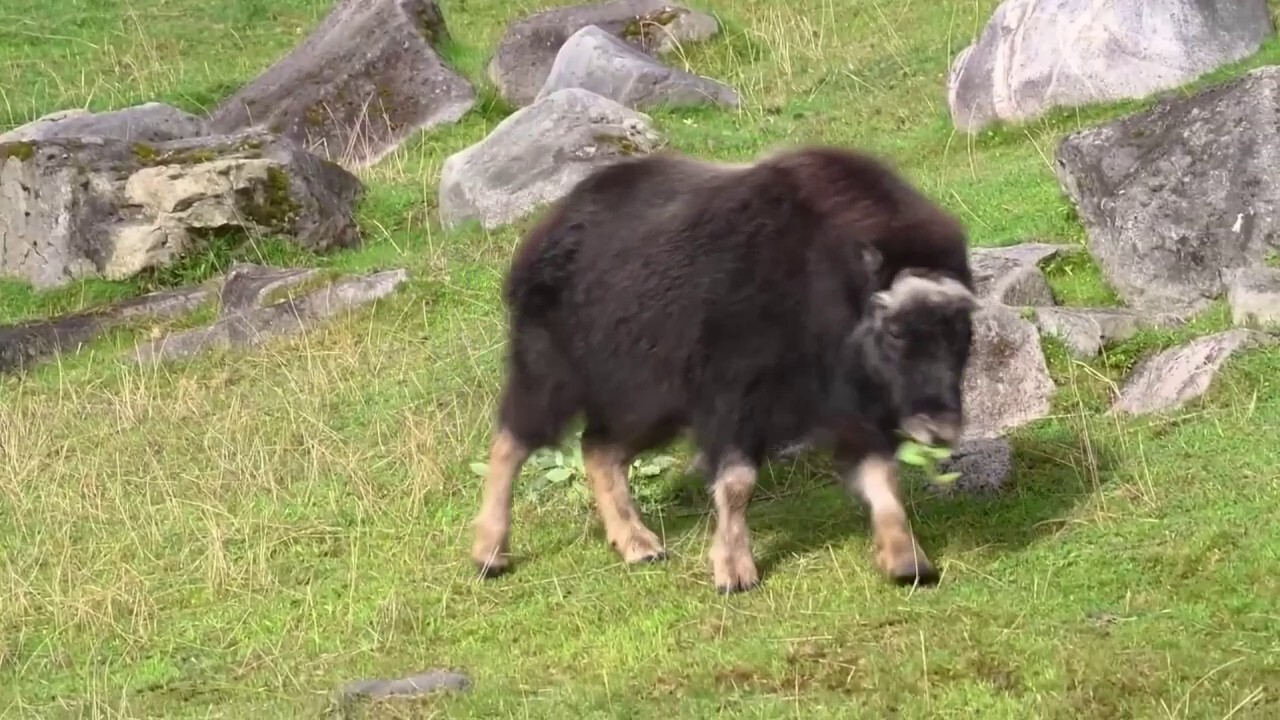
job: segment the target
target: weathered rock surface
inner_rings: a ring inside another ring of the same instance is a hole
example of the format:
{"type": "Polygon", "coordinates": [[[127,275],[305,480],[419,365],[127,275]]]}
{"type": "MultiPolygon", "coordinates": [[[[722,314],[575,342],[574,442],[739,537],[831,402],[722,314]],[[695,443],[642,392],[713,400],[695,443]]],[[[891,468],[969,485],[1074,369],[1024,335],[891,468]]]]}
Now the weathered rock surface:
{"type": "Polygon", "coordinates": [[[996,437],[1009,430],[1046,416],[1051,408],[1051,397],[1056,388],[1048,372],[1037,329],[1011,308],[997,303],[987,303],[973,313],[974,328],[970,363],[963,383],[964,425],[963,441],[996,437]]]}
{"type": "Polygon", "coordinates": [[[1043,262],[1063,254],[1081,251],[1079,247],[1071,245],[1029,242],[1010,246],[995,248],[974,248],[970,253],[970,261],[973,273],[976,293],[981,299],[994,301],[1009,305],[1034,305],[1038,306],[1055,305],[1056,301],[1046,278],[1040,267],[1043,262]]]}
{"type": "Polygon", "coordinates": [[[1280,269],[1269,267],[1242,268],[1227,275],[1227,300],[1231,311],[1233,323],[1239,325],[1255,324],[1263,326],[1271,326],[1280,325],[1280,269]]]}
{"type": "Polygon", "coordinates": [[[152,102],[116,110],[93,113],[83,110],[69,110],[52,113],[0,135],[0,143],[45,140],[59,138],[79,139],[89,137],[145,142],[159,142],[203,136],[210,131],[204,119],[165,104],[152,102]]]}
{"type": "Polygon", "coordinates": [[[214,111],[211,122],[215,132],[233,132],[256,126],[289,137],[323,158],[357,167],[375,163],[416,131],[458,121],[476,103],[475,91],[468,81],[445,64],[437,49],[449,37],[445,20],[435,0],[341,0],[304,42],[214,111]]]}
{"type": "Polygon", "coordinates": [[[1112,407],[1112,411],[1134,415],[1158,412],[1177,408],[1205,393],[1227,360],[1239,351],[1274,343],[1275,339],[1265,333],[1246,329],[1234,329],[1197,339],[1185,345],[1169,349],[1140,362],[1121,387],[1119,397],[1112,407]]]}
{"type": "Polygon", "coordinates": [[[664,0],[612,0],[607,2],[561,7],[538,13],[511,24],[487,66],[489,77],[505,100],[517,106],[524,106],[533,102],[546,80],[562,46],[570,37],[586,26],[593,25],[646,53],[663,55],[684,43],[705,41],[719,32],[719,24],[713,17],[664,0]]]}
{"type": "Polygon", "coordinates": [[[216,288],[206,285],[156,292],[85,311],[47,320],[33,321],[10,327],[0,327],[0,373],[22,373],[54,355],[73,353],[108,330],[138,319],[170,319],[180,317],[192,311],[213,297],[216,288]]]}
{"type": "Polygon", "coordinates": [[[128,355],[132,361],[147,363],[190,357],[207,350],[256,346],[271,338],[295,335],[315,327],[345,311],[371,303],[390,294],[408,278],[404,269],[382,271],[363,276],[341,279],[305,294],[287,297],[267,305],[260,305],[282,290],[314,279],[318,273],[308,270],[282,270],[242,264],[229,271],[220,294],[221,316],[212,325],[165,336],[142,343],[128,355]]]}
{"type": "Polygon", "coordinates": [[[575,88],[554,92],[541,100],[508,116],[483,140],[449,157],[443,165],[438,190],[441,222],[448,226],[475,219],[487,228],[493,228],[526,216],[541,206],[563,196],[594,167],[617,158],[651,152],[660,146],[661,139],[648,116],[586,90],[575,88]]]}
{"type": "Polygon", "coordinates": [[[283,236],[312,251],[358,245],[360,238],[353,212],[362,191],[360,180],[342,168],[301,150],[290,141],[257,132],[228,136],[210,136],[150,144],[95,138],[22,141],[0,145],[0,275],[24,279],[41,289],[88,277],[122,280],[146,269],[168,265],[215,233],[230,231],[283,236]]]}
{"type": "Polygon", "coordinates": [[[1188,97],[1167,99],[1155,105],[1153,109],[1066,136],[1057,151],[1057,171],[1062,186],[1077,207],[1088,234],[1088,247],[1111,285],[1128,305],[1138,310],[1186,314],[1199,311],[1225,292],[1224,274],[1235,269],[1259,266],[1280,244],[1280,144],[1280,67],[1272,65],[1188,97]]]}
{"type": "Polygon", "coordinates": [[[962,130],[976,131],[994,121],[1022,121],[1037,117],[1051,109],[1140,97],[1179,86],[1213,70],[1252,55],[1275,30],[1266,0],[1164,0],[1154,4],[1149,0],[1004,0],[974,44],[962,50],[954,60],[948,77],[948,100],[954,125],[962,130]]]}
{"type": "Polygon", "coordinates": [[[710,105],[737,107],[740,102],[739,94],[732,88],[709,78],[701,77],[663,64],[617,37],[593,25],[588,25],[572,35],[561,48],[535,101],[539,100],[556,91],[568,88],[582,88],[634,109],[644,109],[660,105],[668,107],[710,105]]]}
{"type": "Polygon", "coordinates": [[[444,690],[464,691],[470,689],[472,681],[465,675],[454,671],[435,670],[399,679],[388,680],[376,679],[354,681],[343,687],[342,694],[347,697],[380,698],[396,696],[414,696],[444,690]]]}
{"type": "Polygon", "coordinates": [[[1176,317],[1146,316],[1131,310],[1116,308],[1084,308],[1055,306],[1032,308],[1032,321],[1042,333],[1060,338],[1074,357],[1089,358],[1097,356],[1106,345],[1133,337],[1139,330],[1151,327],[1166,327],[1179,324],[1180,320],[1176,317]]]}
{"type": "Polygon", "coordinates": [[[951,457],[938,463],[938,468],[941,473],[959,472],[961,476],[949,484],[929,483],[934,491],[945,494],[990,495],[1006,489],[1012,475],[1012,446],[1006,438],[988,438],[963,442],[956,447],[951,457]]]}

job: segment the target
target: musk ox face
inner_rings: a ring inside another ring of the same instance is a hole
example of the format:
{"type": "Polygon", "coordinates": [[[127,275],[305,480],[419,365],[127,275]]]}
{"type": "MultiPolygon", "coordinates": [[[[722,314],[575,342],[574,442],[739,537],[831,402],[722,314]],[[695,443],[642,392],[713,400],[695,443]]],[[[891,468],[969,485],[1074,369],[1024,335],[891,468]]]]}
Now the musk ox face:
{"type": "Polygon", "coordinates": [[[972,331],[971,315],[977,304],[975,297],[964,285],[952,278],[936,274],[909,270],[899,274],[890,287],[873,295],[868,316],[861,329],[863,369],[883,404],[885,419],[903,434],[920,443],[952,445],[959,439],[962,427],[962,384],[969,357],[972,331]]]}

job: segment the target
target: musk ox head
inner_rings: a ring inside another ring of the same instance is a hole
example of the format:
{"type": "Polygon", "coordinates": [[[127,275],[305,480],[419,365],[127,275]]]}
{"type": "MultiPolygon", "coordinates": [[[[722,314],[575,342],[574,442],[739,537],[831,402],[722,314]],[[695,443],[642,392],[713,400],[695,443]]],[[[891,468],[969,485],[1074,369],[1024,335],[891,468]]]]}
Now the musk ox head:
{"type": "Polygon", "coordinates": [[[873,294],[866,315],[854,334],[858,367],[855,372],[861,376],[864,400],[874,399],[883,431],[901,433],[922,444],[955,444],[962,430],[962,385],[969,358],[972,332],[971,315],[978,302],[965,284],[940,273],[910,269],[897,274],[889,288],[873,294]]]}

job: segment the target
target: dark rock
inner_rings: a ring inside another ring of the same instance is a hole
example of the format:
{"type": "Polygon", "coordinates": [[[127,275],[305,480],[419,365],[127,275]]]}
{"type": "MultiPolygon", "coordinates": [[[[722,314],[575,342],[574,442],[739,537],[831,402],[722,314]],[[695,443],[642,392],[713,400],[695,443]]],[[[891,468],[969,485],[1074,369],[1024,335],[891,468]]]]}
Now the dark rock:
{"type": "Polygon", "coordinates": [[[1062,186],[1077,206],[1088,233],[1089,248],[1110,284],[1129,306],[1141,311],[1189,314],[1201,310],[1225,292],[1225,273],[1259,265],[1280,246],[1280,174],[1275,173],[1280,154],[1280,68],[1272,65],[1187,97],[1174,97],[1157,103],[1152,109],[1066,136],[1058,149],[1057,170],[1062,186]]]}
{"type": "Polygon", "coordinates": [[[488,65],[489,77],[505,100],[517,106],[532,104],[545,82],[558,53],[567,39],[586,26],[593,25],[625,41],[643,52],[661,54],[673,50],[681,43],[704,41],[719,32],[719,23],[712,17],[663,0],[613,0],[608,2],[560,7],[535,14],[510,25],[488,65]]]}
{"type": "Polygon", "coordinates": [[[495,228],[528,215],[564,195],[583,177],[598,166],[618,158],[652,152],[662,141],[648,116],[584,89],[573,88],[558,91],[508,116],[483,140],[445,159],[438,188],[440,220],[446,227],[466,221],[477,220],[486,228],[495,228]]]}
{"type": "Polygon", "coordinates": [[[223,296],[224,308],[230,308],[212,325],[166,336],[140,344],[129,357],[140,364],[190,357],[207,350],[257,346],[271,338],[294,335],[315,327],[347,310],[371,303],[390,294],[408,278],[404,269],[383,271],[359,277],[341,279],[299,297],[290,297],[270,305],[256,308],[242,304],[270,296],[269,291],[300,282],[309,277],[302,274],[288,274],[275,269],[244,265],[239,267],[232,291],[223,296]]]}
{"type": "Polygon", "coordinates": [[[51,319],[32,321],[9,327],[0,327],[0,373],[22,373],[54,355],[73,353],[105,332],[138,319],[169,319],[183,316],[213,298],[214,288],[207,285],[151,293],[86,311],[51,319]]]}
{"type": "Polygon", "coordinates": [[[1007,488],[1012,472],[1012,446],[1006,438],[987,438],[962,443],[954,450],[952,456],[938,464],[939,473],[959,472],[961,476],[951,483],[930,483],[934,491],[946,494],[989,495],[999,493],[1007,488]]]}
{"type": "Polygon", "coordinates": [[[1183,85],[1201,75],[1252,55],[1275,32],[1267,0],[1161,0],[1156,11],[1151,0],[1006,0],[999,5],[976,42],[956,55],[948,79],[948,102],[954,125],[963,130],[976,131],[995,121],[1026,121],[1057,107],[1073,107],[1146,96],[1183,85]]]}
{"type": "Polygon", "coordinates": [[[571,36],[560,49],[535,102],[558,90],[569,88],[583,88],[628,107],[641,110],[656,106],[672,107],[710,105],[737,107],[740,102],[738,92],[719,82],[666,66],[617,37],[593,25],[588,25],[571,36]]]}
{"type": "Polygon", "coordinates": [[[471,84],[443,62],[438,50],[450,34],[436,0],[341,0],[305,41],[252,82],[223,103],[213,114],[212,125],[217,132],[232,132],[259,126],[293,139],[311,152],[333,161],[358,166],[373,164],[419,130],[459,121],[473,106],[477,97],[471,84]]]}
{"type": "Polygon", "coordinates": [[[274,268],[246,263],[235,263],[226,275],[219,295],[221,315],[245,314],[272,304],[272,296],[280,290],[300,285],[319,276],[319,270],[304,268],[274,268]]]}
{"type": "Polygon", "coordinates": [[[93,113],[82,110],[62,111],[50,114],[0,135],[0,143],[45,140],[57,138],[81,139],[87,137],[103,138],[139,142],[159,142],[203,136],[209,132],[204,119],[165,104],[152,102],[123,109],[93,113]]]}
{"type": "Polygon", "coordinates": [[[340,167],[308,153],[286,139],[258,132],[151,143],[135,143],[111,139],[65,138],[0,145],[0,275],[23,279],[40,289],[82,278],[126,279],[148,268],[168,266],[193,248],[200,248],[211,234],[229,232],[286,237],[304,248],[318,252],[358,245],[360,237],[353,210],[364,189],[357,178],[340,167]]]}
{"type": "Polygon", "coordinates": [[[1274,344],[1275,338],[1264,333],[1245,329],[1234,329],[1197,339],[1187,344],[1167,350],[1144,360],[1135,367],[1120,389],[1119,397],[1112,407],[1112,412],[1136,415],[1159,412],[1177,408],[1202,395],[1207,391],[1227,360],[1234,354],[1243,350],[1274,344]]]}
{"type": "Polygon", "coordinates": [[[1239,325],[1250,325],[1271,326],[1280,325],[1280,269],[1271,267],[1253,267],[1238,269],[1227,274],[1227,300],[1231,311],[1233,323],[1239,325]]]}

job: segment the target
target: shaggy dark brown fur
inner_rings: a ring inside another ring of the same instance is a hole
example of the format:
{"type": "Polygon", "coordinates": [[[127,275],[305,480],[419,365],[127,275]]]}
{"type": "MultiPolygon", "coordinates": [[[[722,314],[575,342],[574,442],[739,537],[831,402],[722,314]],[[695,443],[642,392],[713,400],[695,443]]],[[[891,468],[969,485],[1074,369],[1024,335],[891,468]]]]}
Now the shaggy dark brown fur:
{"type": "Polygon", "coordinates": [[[898,581],[933,581],[937,573],[916,546],[897,495],[893,456],[901,431],[924,441],[954,441],[960,429],[960,380],[969,355],[972,284],[965,233],[960,223],[874,158],[837,148],[806,148],[740,166],[713,165],[670,153],[629,160],[596,170],[546,213],[518,247],[503,291],[510,318],[507,374],[472,556],[488,576],[507,568],[512,483],[531,451],[558,443],[568,422],[584,413],[583,453],[607,537],[629,563],[662,558],[663,544],[640,520],[626,482],[630,459],[688,430],[712,467],[718,525],[710,557],[717,587],[723,591],[746,590],[758,582],[744,516],[758,468],[769,450],[819,432],[832,437],[837,460],[848,472],[850,489],[871,507],[879,562],[898,581]]]}

